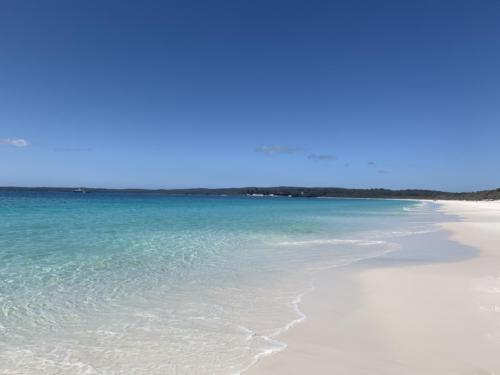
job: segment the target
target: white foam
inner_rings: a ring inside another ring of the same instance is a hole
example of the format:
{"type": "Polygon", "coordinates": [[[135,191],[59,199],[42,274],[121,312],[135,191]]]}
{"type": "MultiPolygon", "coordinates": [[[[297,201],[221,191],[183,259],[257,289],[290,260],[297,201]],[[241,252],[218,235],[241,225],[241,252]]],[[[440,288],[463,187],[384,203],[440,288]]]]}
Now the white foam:
{"type": "Polygon", "coordinates": [[[365,245],[363,246],[382,244],[387,243],[384,241],[373,240],[347,239],[316,239],[314,240],[290,241],[283,241],[278,243],[277,245],[284,246],[302,246],[313,245],[334,244],[350,244],[365,245]]]}
{"type": "MultiPolygon", "coordinates": [[[[305,321],[307,318],[306,314],[300,310],[300,304],[303,298],[306,294],[311,292],[315,289],[313,276],[310,280],[309,288],[300,294],[293,300],[291,304],[298,317],[267,336],[258,336],[257,334],[245,327],[241,327],[249,334],[249,339],[260,337],[273,344],[278,344],[278,347],[274,349],[267,349],[254,356],[254,360],[246,367],[240,371],[233,374],[236,375],[240,375],[248,370],[263,358],[284,350],[287,348],[287,344],[277,340],[275,338],[287,331],[296,325],[305,321]]],[[[364,260],[378,257],[382,255],[386,254],[395,250],[394,246],[391,248],[383,251],[375,255],[348,259],[333,265],[329,265],[324,267],[310,268],[310,271],[323,271],[327,269],[342,267],[364,260]]],[[[353,241],[358,242],[362,240],[338,240],[341,241],[353,241]]],[[[384,241],[374,241],[377,243],[387,243],[384,241]]]]}
{"type": "Polygon", "coordinates": [[[299,306],[302,300],[303,296],[310,292],[314,290],[314,286],[311,278],[310,287],[300,294],[293,300],[291,304],[294,311],[298,316],[297,318],[289,322],[284,326],[278,329],[269,335],[265,336],[259,336],[254,332],[245,327],[241,327],[247,331],[249,335],[248,340],[256,337],[260,337],[277,347],[272,349],[267,349],[258,354],[254,356],[254,360],[246,367],[240,371],[234,374],[239,375],[251,368],[253,366],[262,358],[281,351],[287,348],[287,344],[286,343],[273,339],[282,334],[290,329],[294,326],[306,320],[307,316],[301,311],[299,306]]]}

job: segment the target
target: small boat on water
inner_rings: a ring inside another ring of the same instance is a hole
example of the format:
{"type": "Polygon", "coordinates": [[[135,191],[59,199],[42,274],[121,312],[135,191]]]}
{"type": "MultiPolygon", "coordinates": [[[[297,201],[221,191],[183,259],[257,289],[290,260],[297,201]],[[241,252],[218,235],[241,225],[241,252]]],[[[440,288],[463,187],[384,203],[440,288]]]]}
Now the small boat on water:
{"type": "Polygon", "coordinates": [[[74,189],[73,192],[76,193],[82,193],[84,194],[88,192],[83,188],[76,188],[78,189],[74,189]]]}

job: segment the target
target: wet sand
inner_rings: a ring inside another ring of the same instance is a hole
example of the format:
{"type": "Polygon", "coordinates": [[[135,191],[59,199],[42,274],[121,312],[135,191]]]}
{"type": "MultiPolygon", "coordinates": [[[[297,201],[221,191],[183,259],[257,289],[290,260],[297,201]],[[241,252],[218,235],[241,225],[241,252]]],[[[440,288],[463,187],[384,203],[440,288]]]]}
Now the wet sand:
{"type": "MultiPolygon", "coordinates": [[[[500,202],[439,202],[441,210],[460,217],[459,221],[440,224],[451,240],[471,248],[471,255],[455,261],[423,262],[380,260],[343,270],[329,270],[321,273],[315,280],[315,290],[304,297],[300,307],[308,319],[278,337],[289,346],[281,352],[264,358],[244,374],[347,374],[351,375],[372,374],[390,375],[415,374],[464,374],[491,375],[500,373],[500,202]]],[[[443,244],[430,240],[419,245],[437,253],[443,244]]]]}

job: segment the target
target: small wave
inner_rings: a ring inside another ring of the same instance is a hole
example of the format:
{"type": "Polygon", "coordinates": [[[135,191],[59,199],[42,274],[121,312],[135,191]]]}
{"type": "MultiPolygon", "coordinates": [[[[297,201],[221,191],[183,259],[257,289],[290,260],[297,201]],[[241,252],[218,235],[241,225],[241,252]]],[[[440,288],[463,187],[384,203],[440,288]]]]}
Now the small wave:
{"type": "MultiPolygon", "coordinates": [[[[233,375],[241,375],[255,365],[263,358],[284,350],[287,348],[287,344],[274,338],[284,333],[296,325],[306,320],[307,316],[300,309],[300,304],[304,296],[314,290],[314,278],[311,278],[309,288],[297,296],[292,302],[292,306],[298,317],[272,333],[266,336],[260,336],[246,327],[241,327],[248,335],[247,339],[259,337],[277,346],[277,348],[267,349],[254,356],[253,360],[248,366],[233,375]]],[[[342,267],[364,260],[381,256],[395,250],[393,246],[375,255],[371,255],[363,257],[352,258],[336,264],[323,267],[313,268],[308,269],[311,271],[323,271],[327,269],[342,267]]],[[[343,240],[336,239],[338,240],[325,240],[328,241],[336,241],[335,243],[346,243],[381,244],[379,243],[392,245],[384,241],[343,240]]],[[[309,243],[317,241],[316,239],[311,241],[303,241],[301,242],[309,243]]]]}
{"type": "Polygon", "coordinates": [[[306,320],[307,316],[301,311],[299,306],[304,295],[313,291],[314,287],[312,279],[311,279],[309,288],[297,296],[291,303],[293,309],[298,317],[294,319],[272,333],[266,336],[262,336],[258,335],[254,332],[246,327],[241,326],[240,328],[247,333],[247,340],[257,337],[259,337],[276,346],[275,348],[267,349],[255,355],[252,362],[246,367],[235,374],[235,375],[239,375],[251,368],[262,358],[268,356],[286,349],[287,345],[286,343],[273,339],[282,334],[290,329],[294,326],[306,320]]]}
{"type": "Polygon", "coordinates": [[[440,228],[432,228],[434,229],[429,228],[429,229],[410,231],[412,230],[404,231],[391,231],[386,233],[389,234],[389,235],[399,237],[415,235],[421,234],[425,234],[437,232],[441,230],[440,228]]]}
{"type": "Polygon", "coordinates": [[[312,281],[310,287],[305,291],[296,297],[292,302],[292,306],[294,311],[299,317],[288,323],[283,327],[278,329],[268,337],[275,337],[287,331],[294,326],[306,320],[307,316],[300,310],[299,306],[301,302],[304,295],[313,291],[314,287],[312,281]]]}
{"type": "Polygon", "coordinates": [[[413,212],[417,212],[421,211],[426,208],[429,207],[430,203],[431,202],[422,201],[418,201],[418,202],[413,204],[410,206],[406,206],[402,208],[404,210],[402,211],[413,212]]]}
{"type": "Polygon", "coordinates": [[[278,243],[277,245],[284,246],[302,246],[306,245],[339,244],[356,244],[365,246],[382,244],[386,243],[385,241],[371,240],[347,239],[317,239],[313,240],[291,241],[283,241],[278,243]]]}

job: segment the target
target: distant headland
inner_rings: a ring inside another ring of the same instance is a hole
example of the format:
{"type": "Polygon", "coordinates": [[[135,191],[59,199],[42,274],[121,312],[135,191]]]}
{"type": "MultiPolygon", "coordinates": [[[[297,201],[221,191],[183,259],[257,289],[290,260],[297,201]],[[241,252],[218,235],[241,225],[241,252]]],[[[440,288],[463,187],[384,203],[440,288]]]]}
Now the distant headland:
{"type": "Polygon", "coordinates": [[[398,199],[420,199],[443,200],[500,200],[500,188],[471,192],[450,192],[421,189],[412,189],[394,190],[381,188],[365,189],[355,189],[332,187],[298,187],[288,186],[266,187],[211,188],[162,189],[116,189],[81,187],[25,187],[7,186],[0,187],[0,191],[50,192],[101,193],[127,193],[165,195],[205,195],[250,196],[293,197],[316,198],[320,197],[343,198],[375,198],[398,199]]]}

